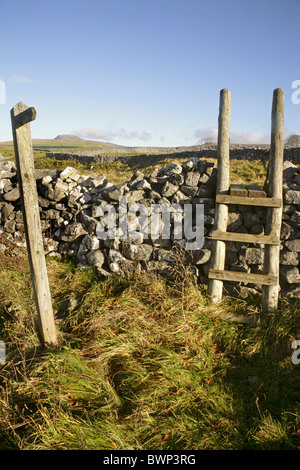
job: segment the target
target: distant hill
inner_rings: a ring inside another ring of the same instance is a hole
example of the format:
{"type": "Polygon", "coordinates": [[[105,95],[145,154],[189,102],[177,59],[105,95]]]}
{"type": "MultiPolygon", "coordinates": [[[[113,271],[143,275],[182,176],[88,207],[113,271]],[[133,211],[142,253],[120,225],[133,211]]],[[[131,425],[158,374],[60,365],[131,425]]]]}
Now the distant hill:
{"type": "Polygon", "coordinates": [[[73,135],[64,134],[62,135],[57,135],[54,140],[72,141],[83,141],[85,140],[77,136],[73,135]]]}
{"type": "MultiPolygon", "coordinates": [[[[107,149],[126,149],[130,148],[120,145],[101,141],[85,139],[79,137],[75,135],[64,134],[60,134],[55,137],[52,141],[53,146],[56,147],[58,146],[70,148],[70,144],[73,144],[74,148],[78,148],[80,147],[84,148],[107,149]]],[[[33,139],[33,142],[37,144],[40,139],[33,139]]],[[[49,139],[48,142],[52,142],[49,139]]]]}
{"type": "MultiPolygon", "coordinates": [[[[58,134],[55,138],[49,139],[32,139],[33,149],[35,153],[43,151],[44,155],[48,152],[77,153],[87,152],[87,155],[93,153],[100,155],[122,155],[126,156],[139,155],[154,155],[171,154],[187,152],[217,151],[217,143],[187,146],[167,147],[148,147],[144,146],[138,147],[129,147],[111,143],[84,139],[74,135],[66,134],[58,134]]],[[[4,142],[0,142],[0,152],[5,159],[11,158],[14,159],[14,148],[12,140],[4,142]]],[[[248,145],[236,144],[230,143],[230,151],[241,149],[254,149],[268,150],[269,145],[248,145]]]]}

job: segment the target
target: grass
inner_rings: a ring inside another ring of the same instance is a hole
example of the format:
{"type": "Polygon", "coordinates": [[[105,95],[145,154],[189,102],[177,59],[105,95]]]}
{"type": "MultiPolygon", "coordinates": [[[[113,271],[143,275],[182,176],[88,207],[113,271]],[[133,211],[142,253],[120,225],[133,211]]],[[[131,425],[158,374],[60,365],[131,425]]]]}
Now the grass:
{"type": "MultiPolygon", "coordinates": [[[[28,264],[25,258],[11,258],[0,255],[0,339],[6,343],[8,361],[0,368],[0,449],[43,450],[67,449],[180,450],[299,449],[300,429],[300,402],[298,396],[300,381],[300,368],[291,362],[291,342],[300,337],[300,315],[298,303],[281,300],[277,313],[261,316],[259,299],[239,300],[226,297],[218,307],[209,304],[205,287],[196,286],[189,272],[181,270],[177,283],[171,284],[158,277],[146,275],[101,279],[93,269],[76,269],[71,261],[46,260],[54,312],[61,339],[60,347],[53,349],[41,349],[36,329],[36,315],[28,264]],[[257,325],[236,323],[225,319],[226,314],[256,316],[261,318],[257,325]]],[[[154,168],[147,165],[127,165],[119,163],[86,165],[73,161],[46,160],[44,151],[34,150],[35,167],[64,169],[67,165],[74,166],[82,173],[104,173],[108,180],[116,184],[128,180],[137,168],[148,174],[154,168]]],[[[231,161],[231,183],[263,183],[266,169],[260,161],[231,161]]],[[[159,161],[156,167],[183,160],[169,158],[159,161]]],[[[5,156],[13,157],[12,148],[8,146],[4,152],[5,156]]]]}
{"type": "Polygon", "coordinates": [[[263,187],[266,178],[267,172],[267,164],[259,160],[253,160],[249,161],[243,160],[231,160],[230,165],[230,177],[231,183],[236,184],[253,184],[255,183],[263,187]]]}
{"type": "Polygon", "coordinates": [[[62,341],[57,349],[41,349],[35,329],[35,312],[28,266],[25,259],[1,258],[0,311],[1,338],[7,344],[7,362],[0,371],[0,448],[30,450],[58,449],[185,450],[299,449],[300,409],[299,397],[300,367],[291,363],[291,342],[300,336],[299,304],[281,300],[278,312],[263,316],[257,325],[236,323],[224,319],[224,313],[260,315],[260,299],[242,300],[227,298],[218,306],[209,305],[205,287],[198,287],[188,280],[183,284],[168,284],[160,277],[141,275],[127,278],[115,276],[102,280],[93,269],[76,269],[71,261],[47,260],[47,266],[54,309],[62,341]],[[76,298],[77,302],[69,309],[66,301],[76,298]]]}
{"type": "MultiPolygon", "coordinates": [[[[35,167],[39,169],[56,168],[54,169],[62,170],[69,166],[74,167],[82,174],[96,175],[101,173],[105,174],[107,179],[114,184],[119,184],[130,179],[132,175],[136,170],[140,170],[147,176],[156,168],[161,168],[166,166],[171,163],[176,163],[181,164],[188,159],[184,158],[171,158],[162,157],[160,161],[155,164],[141,163],[123,163],[119,162],[105,163],[93,163],[92,165],[88,163],[83,163],[73,160],[56,160],[44,157],[40,152],[35,152],[35,167]]],[[[263,163],[259,160],[250,161],[232,160],[230,170],[230,182],[233,184],[246,184],[255,183],[263,186],[266,176],[267,169],[263,163]]],[[[212,159],[204,159],[207,160],[216,161],[212,159]]]]}
{"type": "Polygon", "coordinates": [[[35,161],[35,167],[40,169],[53,168],[62,170],[68,166],[76,168],[79,172],[81,174],[95,175],[104,173],[108,181],[114,184],[120,184],[126,181],[128,181],[136,170],[142,171],[145,175],[149,175],[155,168],[161,168],[171,163],[177,163],[182,164],[184,160],[177,158],[163,158],[153,166],[146,163],[128,163],[128,164],[119,162],[105,163],[99,163],[87,164],[72,160],[54,160],[49,158],[36,156],[35,161]]]}
{"type": "MultiPolygon", "coordinates": [[[[149,175],[155,168],[161,168],[166,166],[171,163],[175,163],[182,164],[188,158],[171,157],[164,156],[156,164],[142,163],[123,163],[119,162],[105,163],[82,163],[75,160],[57,160],[48,158],[40,151],[34,151],[35,167],[42,169],[53,168],[62,170],[68,166],[74,167],[82,174],[97,174],[104,173],[107,179],[114,184],[119,184],[130,179],[133,173],[137,170],[142,171],[145,175],[149,175]]],[[[231,160],[230,167],[230,182],[233,184],[246,184],[255,183],[263,186],[267,172],[266,164],[260,160],[253,160],[249,161],[241,160],[231,160]]],[[[216,162],[216,160],[209,158],[207,159],[202,157],[201,160],[206,160],[216,162]]],[[[116,155],[115,151],[113,154],[116,155]]]]}

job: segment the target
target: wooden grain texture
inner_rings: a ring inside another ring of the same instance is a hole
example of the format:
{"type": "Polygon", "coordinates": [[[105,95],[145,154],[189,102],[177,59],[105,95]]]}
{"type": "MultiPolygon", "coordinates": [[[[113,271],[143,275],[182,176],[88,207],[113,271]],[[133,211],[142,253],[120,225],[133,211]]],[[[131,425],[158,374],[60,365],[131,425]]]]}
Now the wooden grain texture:
{"type": "Polygon", "coordinates": [[[220,195],[216,195],[216,202],[226,204],[234,204],[254,206],[265,207],[278,207],[278,208],[282,207],[282,198],[254,197],[235,196],[231,195],[226,195],[222,194],[220,195]]]}
{"type": "Polygon", "coordinates": [[[39,213],[38,198],[35,178],[30,125],[28,117],[36,118],[32,109],[20,102],[11,111],[11,118],[16,161],[20,194],[29,262],[38,317],[40,338],[43,344],[48,345],[53,345],[57,344],[57,334],[55,326],[47,272],[44,251],[42,233],[39,213]],[[23,117],[18,119],[18,115],[23,117]],[[20,122],[25,122],[21,126],[20,122]]]}
{"type": "Polygon", "coordinates": [[[26,124],[31,122],[31,121],[35,120],[36,116],[36,112],[35,108],[31,107],[32,108],[27,108],[22,112],[21,112],[15,116],[14,121],[14,125],[16,129],[26,124]]]}
{"type": "MultiPolygon", "coordinates": [[[[271,123],[271,139],[269,163],[268,174],[268,197],[282,199],[283,185],[283,169],[284,147],[284,90],[280,88],[273,91],[273,97],[271,123]]],[[[277,276],[279,272],[279,268],[280,246],[269,246],[265,248],[264,261],[264,274],[277,276]]],[[[267,219],[265,230],[266,235],[271,235],[280,238],[282,218],[282,207],[278,208],[268,208],[267,219]]],[[[268,312],[272,312],[276,310],[278,306],[279,283],[275,286],[263,286],[262,295],[262,303],[263,311],[268,312]]]]}
{"type": "Polygon", "coordinates": [[[249,234],[247,233],[228,232],[224,232],[216,230],[211,233],[211,240],[218,240],[235,242],[248,243],[279,246],[280,244],[280,238],[272,235],[249,234]]]}
{"type": "MultiPolygon", "coordinates": [[[[230,141],[229,136],[231,105],[231,92],[227,88],[220,91],[219,113],[218,122],[218,149],[217,172],[217,181],[216,194],[226,194],[229,189],[229,168],[230,162],[229,149],[230,141]]],[[[224,269],[225,263],[226,246],[223,241],[213,240],[212,242],[211,269],[224,269]]],[[[224,204],[216,204],[215,222],[214,226],[215,230],[226,231],[228,219],[228,206],[224,204]]],[[[223,282],[215,279],[209,279],[208,293],[213,304],[220,302],[222,298],[223,282]]]]}

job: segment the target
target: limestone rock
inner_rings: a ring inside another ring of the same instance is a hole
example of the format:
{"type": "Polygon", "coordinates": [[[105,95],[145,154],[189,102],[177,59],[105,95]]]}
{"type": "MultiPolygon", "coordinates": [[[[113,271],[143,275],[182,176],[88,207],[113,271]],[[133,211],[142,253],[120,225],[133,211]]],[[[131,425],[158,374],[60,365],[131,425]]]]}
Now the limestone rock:
{"type": "Polygon", "coordinates": [[[60,174],[60,179],[64,181],[69,179],[69,180],[77,182],[80,178],[80,175],[76,168],[70,167],[66,167],[60,174]]]}
{"type": "Polygon", "coordinates": [[[200,175],[199,173],[195,172],[188,172],[185,177],[185,185],[190,186],[197,186],[199,181],[200,175]]]}
{"type": "Polygon", "coordinates": [[[14,202],[18,200],[20,196],[18,187],[15,188],[4,194],[4,199],[9,202],[14,202]]]}
{"type": "Polygon", "coordinates": [[[165,197],[170,197],[172,196],[178,191],[179,187],[180,186],[175,185],[168,181],[167,181],[164,186],[162,190],[162,196],[165,197]]]}
{"type": "Polygon", "coordinates": [[[67,241],[75,240],[77,238],[83,235],[85,235],[88,233],[84,229],[81,223],[77,222],[75,222],[73,223],[68,225],[65,229],[65,236],[67,237],[67,241]]]}
{"type": "Polygon", "coordinates": [[[197,195],[198,191],[199,188],[196,186],[189,186],[185,184],[186,185],[182,185],[180,189],[181,189],[182,193],[186,195],[187,196],[193,197],[197,195]]]}
{"type": "Polygon", "coordinates": [[[256,225],[259,224],[260,220],[258,215],[257,214],[253,212],[246,211],[242,213],[243,221],[243,222],[246,228],[251,228],[251,227],[256,225]]]}
{"type": "Polygon", "coordinates": [[[285,243],[285,245],[290,251],[295,252],[300,252],[300,239],[296,239],[292,240],[287,240],[285,243]]]}
{"type": "Polygon", "coordinates": [[[299,257],[297,252],[285,251],[281,251],[280,256],[280,264],[283,265],[292,265],[297,266],[299,263],[299,257]]]}
{"type": "Polygon", "coordinates": [[[87,261],[89,265],[94,266],[99,269],[102,268],[102,267],[104,263],[104,257],[103,253],[99,250],[92,250],[94,251],[90,251],[87,255],[87,261]]]}
{"type": "Polygon", "coordinates": [[[3,178],[5,179],[0,179],[0,194],[1,194],[9,192],[13,188],[12,184],[11,179],[7,178],[3,178]]]}
{"type": "Polygon", "coordinates": [[[296,211],[292,214],[291,219],[291,220],[297,228],[300,227],[300,211],[296,211]]]}
{"type": "Polygon", "coordinates": [[[287,204],[300,204],[300,191],[292,190],[287,190],[284,195],[284,202],[287,204]]]}
{"type": "Polygon", "coordinates": [[[299,269],[295,267],[282,267],[280,271],[281,277],[289,284],[300,283],[300,278],[299,269]]]}
{"type": "Polygon", "coordinates": [[[231,232],[233,232],[237,231],[240,226],[242,225],[243,221],[242,215],[240,213],[234,212],[229,212],[228,215],[228,219],[227,230],[231,232]]]}

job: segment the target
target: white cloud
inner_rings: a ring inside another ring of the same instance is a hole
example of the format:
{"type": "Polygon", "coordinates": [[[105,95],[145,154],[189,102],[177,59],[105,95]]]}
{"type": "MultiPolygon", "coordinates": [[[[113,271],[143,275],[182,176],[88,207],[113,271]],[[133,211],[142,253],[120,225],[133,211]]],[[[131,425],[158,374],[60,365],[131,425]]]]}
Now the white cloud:
{"type": "Polygon", "coordinates": [[[145,131],[127,131],[123,128],[115,130],[103,130],[96,127],[89,128],[83,128],[72,132],[79,137],[86,139],[94,139],[108,141],[112,141],[116,139],[120,139],[129,140],[134,139],[139,140],[145,142],[151,140],[152,136],[149,132],[145,131]]]}
{"type": "Polygon", "coordinates": [[[269,144],[270,142],[270,136],[267,135],[260,132],[255,132],[249,133],[241,131],[236,131],[238,132],[234,132],[230,133],[230,139],[231,143],[240,144],[269,144]]]}
{"type": "Polygon", "coordinates": [[[194,137],[198,139],[197,143],[200,144],[201,144],[208,141],[217,141],[218,129],[216,128],[206,128],[202,129],[198,129],[194,131],[194,137]]]}
{"type": "Polygon", "coordinates": [[[29,78],[22,75],[14,74],[13,73],[11,81],[14,83],[30,83],[34,82],[34,79],[29,78]]]}
{"type": "MultiPolygon", "coordinates": [[[[240,144],[269,144],[270,140],[270,136],[269,136],[258,131],[256,132],[252,132],[248,133],[243,131],[238,131],[234,132],[230,132],[230,139],[231,143],[240,144]]],[[[201,144],[210,139],[213,141],[217,141],[218,132],[218,128],[207,128],[203,129],[198,129],[194,131],[194,137],[198,139],[198,144],[201,144]]]]}
{"type": "Polygon", "coordinates": [[[90,127],[92,128],[84,128],[74,131],[73,134],[85,139],[89,139],[110,140],[113,138],[113,133],[109,131],[101,130],[95,127],[90,127]]]}

